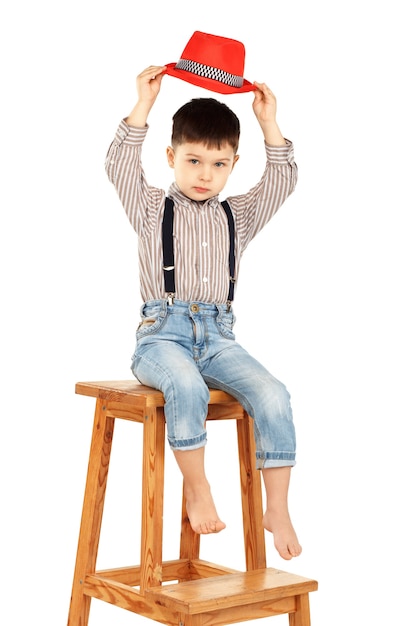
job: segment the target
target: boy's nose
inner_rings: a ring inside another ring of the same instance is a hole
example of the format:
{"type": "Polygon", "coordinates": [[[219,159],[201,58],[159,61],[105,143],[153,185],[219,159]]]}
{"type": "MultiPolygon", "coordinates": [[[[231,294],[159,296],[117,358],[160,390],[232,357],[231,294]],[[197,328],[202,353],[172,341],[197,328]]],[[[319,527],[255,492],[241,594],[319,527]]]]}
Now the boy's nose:
{"type": "Polygon", "coordinates": [[[211,172],[210,167],[203,167],[200,173],[200,179],[206,181],[211,179],[211,172]]]}

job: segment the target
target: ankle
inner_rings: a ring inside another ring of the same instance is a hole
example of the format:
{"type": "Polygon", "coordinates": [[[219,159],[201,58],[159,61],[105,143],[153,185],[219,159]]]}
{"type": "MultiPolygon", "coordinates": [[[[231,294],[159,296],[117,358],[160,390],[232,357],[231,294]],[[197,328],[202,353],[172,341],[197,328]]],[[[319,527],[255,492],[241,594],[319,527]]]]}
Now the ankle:
{"type": "Polygon", "coordinates": [[[205,477],[198,480],[188,481],[184,480],[184,493],[186,500],[193,500],[197,499],[199,500],[205,497],[210,496],[211,498],[211,489],[208,481],[205,477]]]}

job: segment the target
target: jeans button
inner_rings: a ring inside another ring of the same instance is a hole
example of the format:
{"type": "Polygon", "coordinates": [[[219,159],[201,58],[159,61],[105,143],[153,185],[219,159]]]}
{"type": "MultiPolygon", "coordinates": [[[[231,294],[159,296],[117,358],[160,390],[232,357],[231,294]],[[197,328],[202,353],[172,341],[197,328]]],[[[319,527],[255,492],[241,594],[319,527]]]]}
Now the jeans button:
{"type": "Polygon", "coordinates": [[[193,313],[197,313],[199,310],[199,306],[196,304],[192,304],[190,308],[193,313]]]}

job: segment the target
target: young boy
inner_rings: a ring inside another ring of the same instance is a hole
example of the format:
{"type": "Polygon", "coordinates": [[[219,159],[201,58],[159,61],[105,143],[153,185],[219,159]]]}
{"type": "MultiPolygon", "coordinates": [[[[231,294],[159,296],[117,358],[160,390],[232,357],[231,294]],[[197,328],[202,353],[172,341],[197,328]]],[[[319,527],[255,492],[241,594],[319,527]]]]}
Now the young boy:
{"type": "MultiPolygon", "coordinates": [[[[166,66],[150,66],[137,77],[138,100],[130,115],[120,124],[106,158],[106,172],[117,191],[131,223],[138,235],[142,306],[136,349],[132,359],[132,372],[141,383],[161,390],[164,394],[167,437],[183,477],[187,511],[191,526],[196,533],[206,534],[219,532],[226,527],[216,510],[204,468],[205,422],[210,387],[221,389],[236,397],[254,421],[255,429],[257,466],[262,472],[266,495],[266,509],[263,520],[265,529],[273,533],[275,546],[282,558],[289,560],[302,552],[289,515],[287,500],[291,468],[295,463],[295,435],[289,395],[286,388],[236,342],[233,334],[234,316],[229,299],[229,220],[218,198],[239,158],[237,154],[240,131],[239,119],[227,106],[211,98],[194,99],[179,109],[173,118],[172,145],[167,148],[168,165],[174,170],[175,181],[166,195],[174,201],[174,222],[172,238],[175,262],[175,294],[167,293],[164,282],[162,225],[166,196],[163,190],[147,185],[141,161],[141,148],[147,132],[148,115],[159,93],[166,66]]],[[[255,83],[253,109],[264,137],[267,160],[265,171],[259,183],[246,194],[228,198],[235,229],[235,279],[238,275],[241,255],[251,240],[273,216],[295,187],[298,175],[291,142],[284,139],[276,121],[276,99],[266,84],[255,83]]],[[[260,303],[251,303],[257,318],[265,313],[264,306],[260,303]]]]}

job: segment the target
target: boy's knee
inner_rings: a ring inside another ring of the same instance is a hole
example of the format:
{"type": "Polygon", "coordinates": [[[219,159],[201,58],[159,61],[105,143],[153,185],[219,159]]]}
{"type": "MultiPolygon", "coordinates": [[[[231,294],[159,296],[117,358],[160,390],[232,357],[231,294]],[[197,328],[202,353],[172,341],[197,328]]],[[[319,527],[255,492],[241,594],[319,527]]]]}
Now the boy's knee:
{"type": "Polygon", "coordinates": [[[291,397],[285,385],[278,380],[275,379],[260,387],[258,397],[258,411],[265,415],[269,415],[274,417],[278,416],[284,418],[292,420],[291,397]]]}

